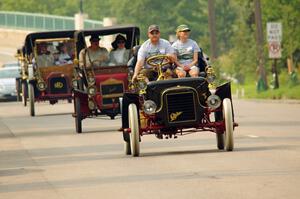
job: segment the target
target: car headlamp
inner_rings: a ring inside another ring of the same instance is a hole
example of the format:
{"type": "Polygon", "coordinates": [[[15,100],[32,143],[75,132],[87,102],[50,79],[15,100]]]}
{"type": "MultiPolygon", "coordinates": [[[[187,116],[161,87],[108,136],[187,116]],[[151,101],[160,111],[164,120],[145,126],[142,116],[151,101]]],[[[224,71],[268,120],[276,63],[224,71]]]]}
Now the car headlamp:
{"type": "Polygon", "coordinates": [[[155,102],[151,100],[146,100],[144,103],[144,112],[149,115],[153,114],[153,112],[154,114],[157,108],[157,106],[155,102]]]}
{"type": "Polygon", "coordinates": [[[137,86],[139,90],[145,90],[147,87],[147,82],[143,80],[137,82],[137,86]]]}
{"type": "Polygon", "coordinates": [[[88,78],[88,83],[91,85],[95,84],[95,78],[93,77],[88,77],[87,80],[88,78]]]}
{"type": "Polygon", "coordinates": [[[46,85],[44,81],[39,81],[37,84],[37,86],[40,91],[44,91],[46,89],[46,85]]]}
{"type": "Polygon", "coordinates": [[[77,88],[78,86],[78,82],[75,78],[74,80],[73,78],[72,83],[73,88],[77,88]]]}
{"type": "Polygon", "coordinates": [[[88,86],[87,93],[88,91],[88,95],[93,96],[96,94],[96,87],[94,86],[90,86],[89,88],[88,86]]]}
{"type": "Polygon", "coordinates": [[[93,100],[89,100],[88,102],[88,106],[90,110],[92,110],[96,109],[96,105],[94,101],[93,100]]]}
{"type": "Polygon", "coordinates": [[[214,109],[218,108],[221,104],[221,100],[220,97],[214,94],[210,95],[207,99],[207,104],[210,108],[214,109]]]}
{"type": "Polygon", "coordinates": [[[214,82],[216,78],[215,73],[212,67],[207,67],[206,70],[208,84],[209,82],[210,84],[214,82]]]}
{"type": "Polygon", "coordinates": [[[215,81],[216,77],[214,74],[208,74],[207,77],[207,82],[211,84],[212,83],[215,81]]]}

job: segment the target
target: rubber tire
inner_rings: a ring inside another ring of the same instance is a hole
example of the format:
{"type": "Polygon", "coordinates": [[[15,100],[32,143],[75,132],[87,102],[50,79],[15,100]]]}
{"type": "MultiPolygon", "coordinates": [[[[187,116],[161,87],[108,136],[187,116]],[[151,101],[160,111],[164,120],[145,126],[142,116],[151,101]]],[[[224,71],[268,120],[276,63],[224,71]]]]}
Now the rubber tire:
{"type": "Polygon", "coordinates": [[[140,145],[139,138],[140,140],[139,129],[138,113],[136,105],[132,103],[132,104],[129,105],[128,110],[129,128],[131,129],[130,136],[130,143],[132,156],[136,157],[140,155],[140,145]]]}
{"type": "Polygon", "coordinates": [[[233,118],[232,107],[231,100],[227,98],[226,97],[223,101],[223,115],[225,126],[225,147],[226,151],[231,151],[234,149],[234,145],[233,128],[233,118]]]}
{"type": "Polygon", "coordinates": [[[130,142],[128,142],[124,141],[124,149],[125,155],[131,155],[132,154],[131,151],[131,147],[130,142]]]}
{"type": "Polygon", "coordinates": [[[29,88],[28,92],[29,96],[30,107],[29,108],[30,112],[30,116],[34,117],[35,115],[35,99],[34,86],[31,84],[29,84],[29,88]]]}
{"type": "Polygon", "coordinates": [[[76,132],[78,133],[82,133],[82,121],[81,110],[80,112],[81,108],[80,100],[79,98],[75,98],[74,102],[75,104],[75,113],[76,117],[75,118],[75,122],[76,132]]]}
{"type": "Polygon", "coordinates": [[[27,91],[26,84],[24,83],[22,83],[22,92],[21,90],[22,94],[22,102],[25,108],[27,105],[27,91]]]}
{"type": "Polygon", "coordinates": [[[20,82],[19,80],[16,80],[16,85],[17,99],[18,102],[21,101],[21,96],[20,91],[21,93],[20,85],[21,87],[20,82]]]}
{"type": "Polygon", "coordinates": [[[111,115],[109,115],[109,116],[111,120],[115,120],[115,115],[113,114],[111,115]]]}
{"type": "Polygon", "coordinates": [[[216,133],[217,146],[219,150],[224,150],[225,147],[224,142],[225,138],[224,133],[216,133]]]}

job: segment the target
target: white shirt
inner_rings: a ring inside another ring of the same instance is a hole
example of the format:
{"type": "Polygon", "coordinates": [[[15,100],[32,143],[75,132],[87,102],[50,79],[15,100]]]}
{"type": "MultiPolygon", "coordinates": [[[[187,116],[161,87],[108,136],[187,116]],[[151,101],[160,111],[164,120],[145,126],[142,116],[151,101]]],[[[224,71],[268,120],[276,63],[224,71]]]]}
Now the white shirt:
{"type": "Polygon", "coordinates": [[[125,52],[125,48],[121,49],[118,49],[114,51],[113,55],[117,63],[122,63],[123,61],[124,54],[125,52]]]}

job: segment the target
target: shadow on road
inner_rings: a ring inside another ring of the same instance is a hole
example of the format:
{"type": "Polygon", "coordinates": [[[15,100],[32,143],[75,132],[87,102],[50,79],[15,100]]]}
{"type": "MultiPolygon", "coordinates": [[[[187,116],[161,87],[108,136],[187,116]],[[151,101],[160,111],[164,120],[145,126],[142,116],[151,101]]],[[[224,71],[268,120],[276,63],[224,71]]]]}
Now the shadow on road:
{"type": "Polygon", "coordinates": [[[37,117],[47,117],[52,116],[50,117],[55,116],[59,116],[70,115],[71,117],[72,113],[70,112],[66,113],[56,113],[42,114],[38,114],[34,116],[37,117]]]}

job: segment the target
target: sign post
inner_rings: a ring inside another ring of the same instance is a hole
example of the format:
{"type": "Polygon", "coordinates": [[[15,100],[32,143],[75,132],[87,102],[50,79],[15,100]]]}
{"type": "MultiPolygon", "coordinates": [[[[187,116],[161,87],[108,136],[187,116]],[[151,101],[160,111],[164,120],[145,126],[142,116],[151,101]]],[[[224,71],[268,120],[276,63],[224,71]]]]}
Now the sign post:
{"type": "Polygon", "coordinates": [[[279,84],[277,66],[277,59],[279,59],[282,57],[281,50],[282,30],[282,24],[278,22],[268,22],[267,25],[267,37],[269,54],[269,58],[274,60],[273,64],[272,64],[273,84],[273,88],[275,89],[279,88],[279,84]]]}

